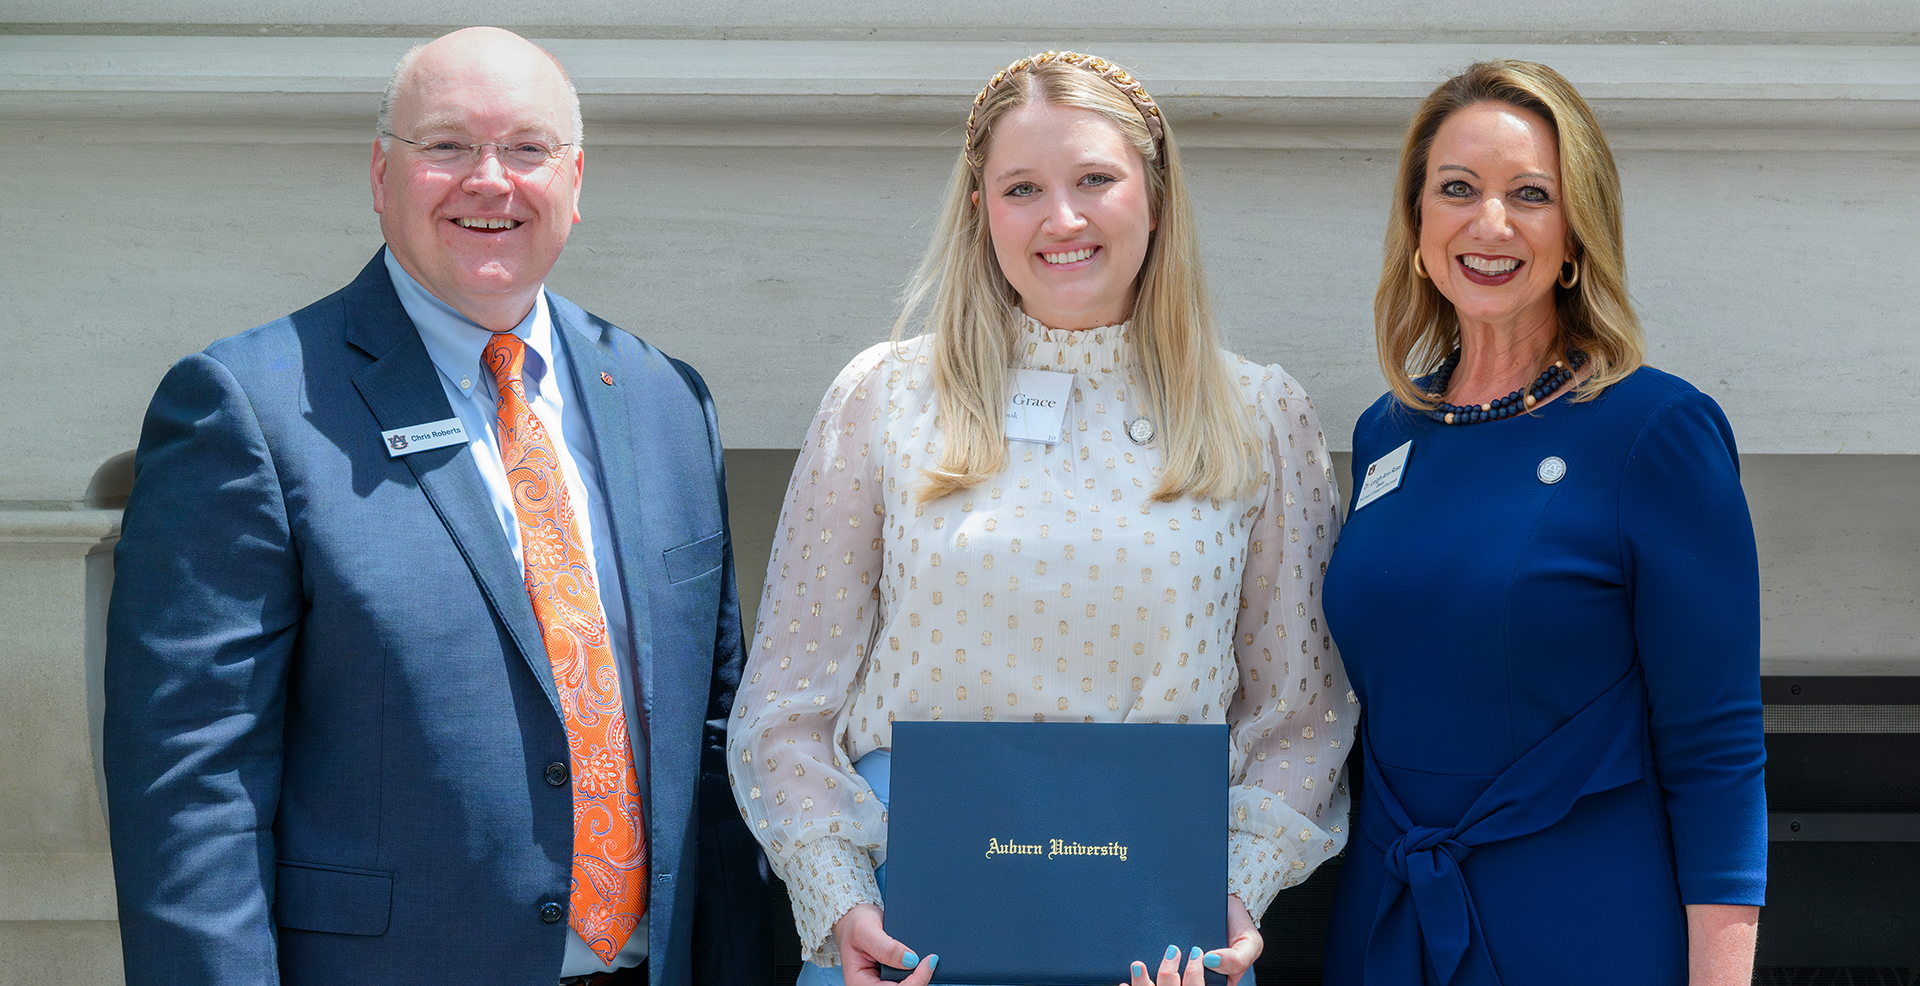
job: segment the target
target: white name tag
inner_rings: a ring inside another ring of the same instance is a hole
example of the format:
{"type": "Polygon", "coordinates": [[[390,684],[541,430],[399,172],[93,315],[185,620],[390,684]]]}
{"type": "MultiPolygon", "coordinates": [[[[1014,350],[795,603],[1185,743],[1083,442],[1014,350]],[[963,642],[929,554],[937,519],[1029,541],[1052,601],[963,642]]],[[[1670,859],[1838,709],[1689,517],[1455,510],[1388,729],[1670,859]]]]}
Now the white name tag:
{"type": "Polygon", "coordinates": [[[1074,380],[1073,374],[1042,370],[1015,369],[1012,383],[1012,390],[1005,418],[1006,437],[1011,440],[1041,443],[1051,445],[1060,443],[1063,439],[1074,380]]]}
{"type": "Polygon", "coordinates": [[[467,442],[468,438],[459,419],[456,417],[382,432],[381,436],[391,458],[467,442]]]}
{"type": "Polygon", "coordinates": [[[1356,511],[1383,495],[1397,488],[1400,484],[1411,448],[1412,442],[1408,441],[1367,467],[1360,492],[1354,507],[1356,511]]]}

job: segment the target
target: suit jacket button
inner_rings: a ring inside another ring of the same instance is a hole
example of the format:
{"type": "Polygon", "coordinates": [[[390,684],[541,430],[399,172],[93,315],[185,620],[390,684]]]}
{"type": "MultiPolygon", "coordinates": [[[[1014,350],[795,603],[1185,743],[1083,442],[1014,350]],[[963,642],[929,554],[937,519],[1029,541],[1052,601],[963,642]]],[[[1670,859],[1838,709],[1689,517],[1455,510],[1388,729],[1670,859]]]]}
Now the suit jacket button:
{"type": "Polygon", "coordinates": [[[567,764],[560,762],[552,762],[545,769],[545,780],[552,786],[559,787],[567,784],[569,780],[569,769],[567,764]]]}
{"type": "Polygon", "coordinates": [[[551,901],[540,904],[540,918],[547,923],[558,923],[566,916],[566,909],[561,903],[551,901]]]}

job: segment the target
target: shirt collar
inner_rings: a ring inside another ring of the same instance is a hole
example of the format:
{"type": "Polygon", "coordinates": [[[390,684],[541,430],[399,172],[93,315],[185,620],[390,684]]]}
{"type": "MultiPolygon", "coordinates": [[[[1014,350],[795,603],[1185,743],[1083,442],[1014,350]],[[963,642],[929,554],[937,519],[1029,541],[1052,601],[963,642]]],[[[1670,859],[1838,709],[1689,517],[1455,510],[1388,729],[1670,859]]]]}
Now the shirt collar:
{"type": "Polygon", "coordinates": [[[1125,372],[1130,360],[1129,321],[1089,329],[1069,330],[1050,328],[1022,311],[1015,310],[1019,318],[1016,328],[1015,365],[1019,367],[1067,372],[1125,372]]]}
{"type": "MultiPolygon", "coordinates": [[[[490,404],[499,400],[491,373],[485,366],[481,355],[493,333],[474,322],[418,284],[387,249],[384,253],[384,263],[403,307],[414,324],[435,367],[456,390],[470,398],[477,393],[490,404]]],[[[529,314],[510,331],[525,342],[529,351],[522,371],[531,397],[536,394],[547,375],[553,352],[552,319],[543,285],[529,314]]]]}

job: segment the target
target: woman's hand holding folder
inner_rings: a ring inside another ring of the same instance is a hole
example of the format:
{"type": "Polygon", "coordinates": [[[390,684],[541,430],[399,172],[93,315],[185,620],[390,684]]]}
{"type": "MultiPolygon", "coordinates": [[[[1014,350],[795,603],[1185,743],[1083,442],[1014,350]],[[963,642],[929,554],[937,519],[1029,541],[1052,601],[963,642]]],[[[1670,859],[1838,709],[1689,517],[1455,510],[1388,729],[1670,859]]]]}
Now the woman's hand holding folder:
{"type": "Polygon", "coordinates": [[[1211,971],[1225,975],[1229,986],[1236,986],[1261,953],[1264,941],[1240,897],[1229,895],[1228,900],[1228,946],[1204,953],[1196,946],[1191,949],[1183,976],[1181,969],[1179,946],[1170,946],[1153,977],[1149,980],[1145,963],[1137,961],[1131,965],[1132,980],[1120,986],[1204,986],[1206,972],[1211,971]]]}
{"type": "Polygon", "coordinates": [[[883,929],[881,909],[872,903],[859,903],[834,923],[834,936],[839,944],[841,965],[847,986],[883,986],[877,970],[882,964],[897,969],[915,969],[914,973],[903,981],[904,986],[925,986],[930,980],[938,960],[938,955],[930,955],[922,959],[900,942],[889,936],[883,929]]]}

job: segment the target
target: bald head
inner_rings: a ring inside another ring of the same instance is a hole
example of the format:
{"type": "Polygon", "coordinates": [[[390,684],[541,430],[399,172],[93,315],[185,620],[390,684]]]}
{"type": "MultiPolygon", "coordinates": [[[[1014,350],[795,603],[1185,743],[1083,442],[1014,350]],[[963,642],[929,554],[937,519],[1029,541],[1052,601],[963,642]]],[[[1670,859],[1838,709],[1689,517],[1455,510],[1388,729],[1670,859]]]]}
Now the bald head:
{"type": "Polygon", "coordinates": [[[512,33],[491,28],[471,28],[448,35],[409,53],[396,71],[383,117],[385,137],[373,146],[369,170],[374,203],[390,255],[420,285],[477,324],[494,332],[512,329],[533,307],[543,280],[559,256],[573,224],[578,222],[584,155],[579,145],[578,101],[562,69],[548,53],[512,33]]]}
{"type": "Polygon", "coordinates": [[[563,66],[553,54],[510,31],[484,26],[463,29],[409,49],[399,60],[385,87],[376,124],[376,139],[390,149],[396,105],[418,97],[421,85],[431,86],[448,71],[480,66],[499,76],[502,83],[512,84],[516,75],[522,83],[544,86],[557,82],[557,93],[565,110],[558,136],[565,142],[584,146],[584,131],[578,95],[563,66]]]}

